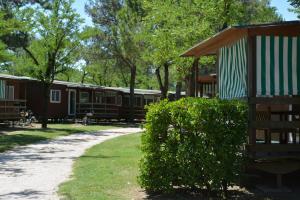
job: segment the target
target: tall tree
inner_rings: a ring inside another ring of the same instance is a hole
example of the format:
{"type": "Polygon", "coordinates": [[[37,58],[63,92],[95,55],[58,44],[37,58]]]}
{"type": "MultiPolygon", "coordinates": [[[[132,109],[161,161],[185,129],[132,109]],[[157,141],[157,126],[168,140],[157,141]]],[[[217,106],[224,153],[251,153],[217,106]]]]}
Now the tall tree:
{"type": "Polygon", "coordinates": [[[134,104],[134,92],[136,77],[137,66],[140,64],[139,54],[141,45],[134,40],[134,36],[139,29],[140,17],[140,8],[137,0],[127,0],[123,1],[117,0],[90,0],[86,8],[87,11],[91,17],[96,28],[98,28],[99,32],[97,36],[98,41],[101,45],[100,51],[103,59],[115,59],[116,63],[129,69],[130,71],[130,120],[133,120],[134,104]]]}
{"type": "Polygon", "coordinates": [[[170,77],[169,73],[175,69],[170,66],[173,66],[179,68],[178,72],[182,72],[194,62],[195,67],[197,63],[191,59],[186,59],[184,60],[178,57],[185,49],[192,45],[192,41],[194,42],[204,38],[211,34],[211,29],[209,24],[205,19],[207,9],[205,9],[207,1],[175,1],[171,0],[161,1],[157,0],[149,1],[144,0],[143,4],[146,14],[143,20],[143,29],[141,36],[140,35],[141,40],[145,42],[147,49],[144,53],[144,57],[147,61],[152,62],[156,72],[157,78],[163,98],[167,98],[167,93],[171,84],[169,80],[170,77]]]}
{"type": "Polygon", "coordinates": [[[30,46],[24,45],[21,47],[26,54],[19,58],[26,61],[25,69],[31,76],[41,81],[43,88],[43,95],[44,99],[43,112],[42,127],[47,129],[48,113],[48,109],[50,89],[56,75],[63,72],[68,69],[73,62],[73,55],[76,49],[79,45],[78,34],[79,36],[79,27],[82,21],[77,13],[71,7],[73,0],[53,0],[50,10],[42,8],[33,10],[30,7],[25,10],[25,14],[23,16],[28,22],[28,29],[31,29],[28,33],[30,40],[30,46]]]}

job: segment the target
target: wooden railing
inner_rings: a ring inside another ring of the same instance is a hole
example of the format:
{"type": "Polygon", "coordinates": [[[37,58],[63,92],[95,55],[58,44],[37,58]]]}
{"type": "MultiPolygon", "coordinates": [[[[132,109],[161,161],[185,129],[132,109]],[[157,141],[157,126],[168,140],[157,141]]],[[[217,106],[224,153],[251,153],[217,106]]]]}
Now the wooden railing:
{"type": "Polygon", "coordinates": [[[118,105],[103,104],[97,103],[77,103],[76,108],[76,115],[79,116],[84,116],[88,114],[88,113],[92,113],[92,117],[103,118],[110,118],[117,117],[119,116],[120,108],[122,106],[118,105]]]}
{"type": "MultiPolygon", "coordinates": [[[[144,119],[145,117],[146,112],[144,108],[142,107],[135,106],[134,109],[134,110],[133,114],[135,119],[144,119]]],[[[129,115],[130,111],[130,107],[128,106],[123,106],[121,110],[121,117],[123,118],[127,118],[129,115]]]]}
{"type": "Polygon", "coordinates": [[[13,100],[4,99],[0,99],[0,120],[12,120],[21,118],[20,112],[26,110],[26,100],[21,100],[17,99],[13,100]]]}
{"type": "MultiPolygon", "coordinates": [[[[81,117],[91,114],[90,118],[91,117],[96,118],[105,118],[124,119],[128,118],[130,112],[130,108],[128,106],[114,105],[109,104],[91,103],[77,103],[76,106],[76,116],[81,117]]],[[[143,107],[134,107],[134,118],[137,119],[143,119],[145,116],[145,111],[143,107]]]]}

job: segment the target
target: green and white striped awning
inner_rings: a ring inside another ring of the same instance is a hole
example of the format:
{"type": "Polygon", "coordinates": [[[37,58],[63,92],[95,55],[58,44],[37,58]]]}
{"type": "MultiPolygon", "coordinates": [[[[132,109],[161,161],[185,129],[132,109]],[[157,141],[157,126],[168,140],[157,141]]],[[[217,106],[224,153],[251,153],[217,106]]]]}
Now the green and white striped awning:
{"type": "Polygon", "coordinates": [[[272,96],[295,95],[300,95],[300,37],[271,36],[256,36],[256,70],[257,96],[272,96]]]}
{"type": "Polygon", "coordinates": [[[5,80],[0,80],[0,99],[5,99],[5,95],[6,97],[5,93],[6,94],[5,92],[6,84],[5,80]]]}
{"type": "Polygon", "coordinates": [[[219,91],[219,97],[222,99],[230,99],[246,97],[247,95],[247,52],[246,54],[247,46],[247,42],[246,37],[238,41],[232,45],[228,47],[221,47],[219,54],[219,67],[218,65],[219,77],[218,85],[219,91]]]}

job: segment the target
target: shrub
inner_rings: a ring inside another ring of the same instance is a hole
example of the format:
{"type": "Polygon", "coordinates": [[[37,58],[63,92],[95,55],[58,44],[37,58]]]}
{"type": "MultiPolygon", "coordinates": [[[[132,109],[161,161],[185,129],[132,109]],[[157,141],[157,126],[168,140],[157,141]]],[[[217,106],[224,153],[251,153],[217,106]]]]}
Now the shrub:
{"type": "Polygon", "coordinates": [[[245,103],[237,101],[232,101],[213,99],[187,98],[174,102],[162,101],[157,104],[153,104],[148,107],[148,111],[146,116],[145,131],[142,136],[142,145],[143,157],[140,162],[140,174],[138,178],[141,186],[150,192],[159,191],[168,192],[175,187],[198,188],[206,188],[209,190],[215,190],[226,189],[229,184],[235,183],[238,179],[243,161],[243,145],[246,139],[247,119],[247,108],[245,103]]]}

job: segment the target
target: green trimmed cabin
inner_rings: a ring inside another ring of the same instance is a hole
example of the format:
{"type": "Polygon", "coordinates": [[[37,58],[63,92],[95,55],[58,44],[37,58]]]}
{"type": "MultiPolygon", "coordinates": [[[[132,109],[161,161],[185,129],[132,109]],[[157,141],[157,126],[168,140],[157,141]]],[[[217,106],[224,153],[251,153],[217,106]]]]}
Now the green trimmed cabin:
{"type": "Polygon", "coordinates": [[[213,55],[217,57],[217,74],[218,94],[221,99],[239,99],[247,101],[249,105],[248,142],[246,146],[247,152],[252,161],[251,167],[277,175],[277,184],[281,187],[281,175],[296,171],[300,169],[300,143],[299,139],[300,119],[300,21],[290,21],[277,23],[243,26],[235,26],[228,28],[187,50],[182,56],[190,56],[198,58],[202,56],[209,56],[213,55]]]}

